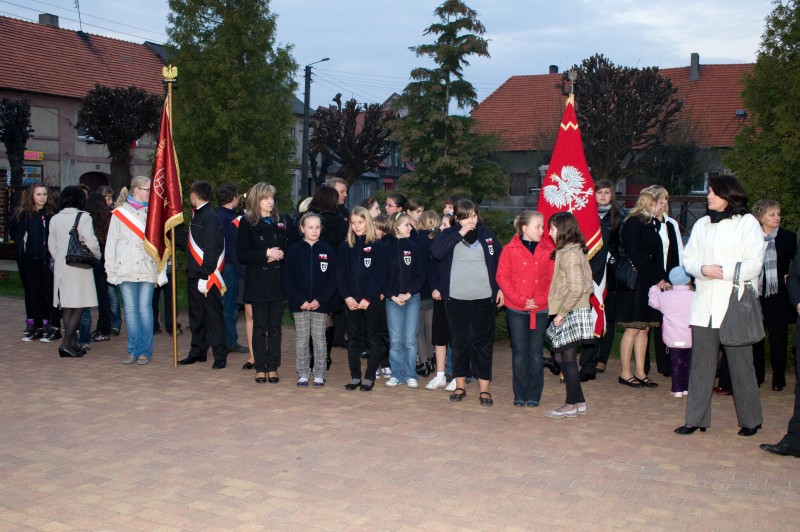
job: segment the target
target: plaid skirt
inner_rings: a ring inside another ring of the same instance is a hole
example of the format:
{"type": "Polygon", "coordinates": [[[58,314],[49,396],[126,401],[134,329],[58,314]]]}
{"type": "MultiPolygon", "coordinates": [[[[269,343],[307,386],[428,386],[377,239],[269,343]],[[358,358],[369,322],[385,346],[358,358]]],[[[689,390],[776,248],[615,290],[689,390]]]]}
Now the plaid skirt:
{"type": "Polygon", "coordinates": [[[553,352],[561,352],[576,347],[585,343],[592,343],[595,339],[593,323],[590,306],[585,308],[572,309],[559,327],[555,326],[554,322],[551,322],[545,333],[545,337],[549,342],[553,352]]]}

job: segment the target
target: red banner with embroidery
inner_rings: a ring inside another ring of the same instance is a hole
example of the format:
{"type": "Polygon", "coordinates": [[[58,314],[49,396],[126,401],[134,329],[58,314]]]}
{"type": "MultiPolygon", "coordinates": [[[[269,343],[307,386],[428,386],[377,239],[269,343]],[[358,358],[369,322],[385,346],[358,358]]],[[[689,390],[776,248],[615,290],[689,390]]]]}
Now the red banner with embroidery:
{"type": "Polygon", "coordinates": [[[154,258],[159,272],[163,269],[171,252],[171,243],[168,236],[171,229],[183,223],[183,210],[179,168],[172,137],[170,109],[171,109],[171,98],[169,94],[165,100],[157,146],[153,166],[151,188],[149,197],[148,214],[145,233],[145,248],[148,254],[154,258]]]}
{"type": "MultiPolygon", "coordinates": [[[[602,238],[600,228],[600,221],[595,198],[594,185],[585,157],[582,141],[574,106],[574,95],[570,95],[561,122],[556,142],[539,197],[537,208],[543,215],[546,229],[550,217],[557,212],[570,212],[576,217],[587,244],[589,258],[599,251],[602,245],[602,238]]],[[[545,238],[549,238],[549,232],[545,229],[545,238]]]]}
{"type": "MultiPolygon", "coordinates": [[[[222,271],[224,264],[224,257],[225,254],[224,247],[220,255],[215,269],[206,281],[202,279],[198,281],[198,287],[204,295],[210,290],[212,286],[217,286],[221,294],[224,295],[226,291],[226,287],[222,275],[222,271]]],[[[198,264],[202,266],[204,259],[204,252],[195,241],[193,237],[190,228],[188,242],[188,249],[198,264]]]]}
{"type": "Polygon", "coordinates": [[[112,215],[116,217],[120,221],[138,237],[143,240],[145,239],[145,225],[136,217],[121,206],[112,211],[112,215]]]}

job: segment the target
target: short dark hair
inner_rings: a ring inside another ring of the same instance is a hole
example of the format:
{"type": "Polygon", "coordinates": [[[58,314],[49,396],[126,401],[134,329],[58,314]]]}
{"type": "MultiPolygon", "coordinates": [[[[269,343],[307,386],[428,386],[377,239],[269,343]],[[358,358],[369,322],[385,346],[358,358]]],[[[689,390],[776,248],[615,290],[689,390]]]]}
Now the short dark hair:
{"type": "Polygon", "coordinates": [[[319,213],[329,213],[334,214],[339,212],[338,207],[338,201],[339,195],[335,188],[326,185],[322,185],[316,189],[308,208],[319,213]]]}
{"type": "Polygon", "coordinates": [[[210,201],[212,193],[212,188],[211,184],[207,181],[203,180],[197,180],[192,183],[190,189],[190,194],[193,193],[202,201],[210,201]]]}
{"type": "Polygon", "coordinates": [[[748,213],[746,193],[737,178],[731,175],[720,175],[718,176],[710,176],[708,179],[708,187],[713,190],[715,195],[728,202],[728,204],[724,211],[726,217],[731,217],[737,215],[743,215],[748,213]]]}
{"type": "Polygon", "coordinates": [[[217,200],[220,206],[227,204],[233,201],[238,195],[238,189],[235,184],[229,183],[223,183],[217,187],[216,194],[217,200]]]}
{"type": "Polygon", "coordinates": [[[82,187],[73,185],[65,188],[61,191],[59,201],[59,209],[71,208],[75,208],[82,210],[85,208],[87,196],[82,187]]]}
{"type": "Polygon", "coordinates": [[[390,192],[386,197],[387,200],[391,199],[396,205],[404,210],[407,202],[407,198],[402,194],[398,192],[390,192]]]}
{"type": "Polygon", "coordinates": [[[461,194],[452,194],[445,200],[445,204],[455,206],[458,202],[459,201],[466,198],[467,197],[461,194]]]}
{"type": "Polygon", "coordinates": [[[472,201],[465,199],[460,199],[453,205],[454,209],[454,218],[458,221],[463,220],[470,216],[472,213],[479,214],[478,208],[472,201]]]}

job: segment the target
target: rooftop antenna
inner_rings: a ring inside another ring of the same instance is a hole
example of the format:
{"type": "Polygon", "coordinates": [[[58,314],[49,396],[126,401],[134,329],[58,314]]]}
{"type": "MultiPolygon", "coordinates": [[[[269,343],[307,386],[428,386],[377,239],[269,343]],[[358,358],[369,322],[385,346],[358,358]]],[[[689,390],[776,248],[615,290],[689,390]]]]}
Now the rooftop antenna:
{"type": "Polygon", "coordinates": [[[74,3],[77,10],[79,19],[79,24],[80,30],[82,33],[82,25],[81,14],[80,9],[79,0],[75,0],[75,2],[74,3]]]}

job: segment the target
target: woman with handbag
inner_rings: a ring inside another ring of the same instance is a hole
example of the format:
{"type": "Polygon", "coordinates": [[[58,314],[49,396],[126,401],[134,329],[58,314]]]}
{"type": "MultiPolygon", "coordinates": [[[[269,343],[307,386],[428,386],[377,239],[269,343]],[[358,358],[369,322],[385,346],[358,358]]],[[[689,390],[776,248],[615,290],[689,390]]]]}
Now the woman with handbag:
{"type": "MultiPolygon", "coordinates": [[[[741,281],[740,290],[753,290],[746,284],[757,281],[764,260],[763,235],[758,221],[747,210],[747,198],[739,182],[732,176],[709,177],[708,190],[708,215],[696,222],[684,252],[684,269],[696,278],[696,293],[692,303],[690,320],[693,349],[689,381],[689,392],[684,425],[674,430],[679,434],[693,434],[698,428],[703,432],[710,426],[712,390],[720,345],[724,350],[729,362],[740,436],[755,435],[762,423],[761,405],[752,358],[752,345],[734,345],[723,340],[726,330],[721,328],[729,312],[732,316],[735,309],[731,309],[731,295],[737,270],[741,281]]],[[[741,331],[753,330],[762,320],[756,312],[749,318],[754,323],[726,323],[741,331]]],[[[739,305],[738,299],[732,304],[739,305]]]]}
{"type": "Polygon", "coordinates": [[[78,344],[76,333],[84,309],[98,305],[93,272],[89,263],[90,255],[97,261],[101,256],[100,246],[94,234],[91,217],[84,209],[86,201],[86,193],[79,186],[68,186],[60,193],[60,212],[51,219],[48,243],[48,248],[54,260],[54,281],[53,292],[54,306],[61,306],[63,314],[64,335],[59,350],[60,357],[81,357],[85,353],[78,344]],[[74,256],[85,261],[82,263],[69,264],[67,258],[70,254],[70,263],[74,256]]]}
{"type": "Polygon", "coordinates": [[[659,220],[665,207],[665,202],[661,203],[651,190],[646,189],[641,192],[636,204],[622,225],[619,244],[635,269],[636,277],[635,285],[624,288],[618,285],[609,313],[612,320],[626,328],[620,343],[620,360],[621,370],[618,380],[620,384],[636,388],[658,386],[645,374],[649,328],[660,324],[659,313],[648,305],[648,291],[653,284],[664,290],[670,287],[664,261],[664,246],[659,232],[661,223],[659,220]],[[630,360],[632,351],[635,357],[635,370],[631,368],[630,360]]]}
{"type": "Polygon", "coordinates": [[[563,405],[545,414],[549,418],[575,417],[587,414],[587,408],[580,381],[576,354],[577,348],[585,343],[594,341],[594,330],[590,304],[590,296],[593,291],[593,280],[584,237],[573,214],[566,212],[559,212],[552,216],[548,222],[550,238],[555,242],[555,248],[550,257],[555,261],[548,296],[548,313],[554,317],[545,334],[560,365],[565,378],[566,388],[566,399],[563,405]]]}

